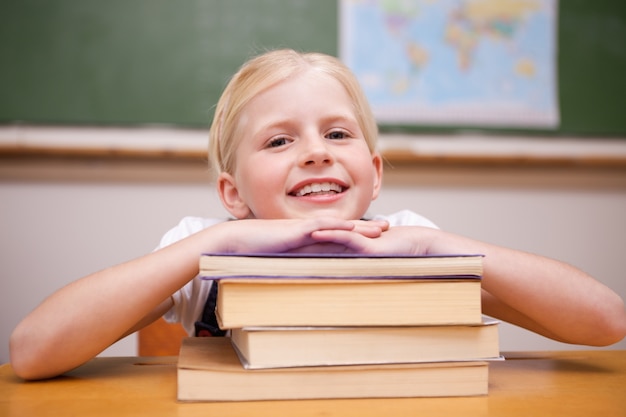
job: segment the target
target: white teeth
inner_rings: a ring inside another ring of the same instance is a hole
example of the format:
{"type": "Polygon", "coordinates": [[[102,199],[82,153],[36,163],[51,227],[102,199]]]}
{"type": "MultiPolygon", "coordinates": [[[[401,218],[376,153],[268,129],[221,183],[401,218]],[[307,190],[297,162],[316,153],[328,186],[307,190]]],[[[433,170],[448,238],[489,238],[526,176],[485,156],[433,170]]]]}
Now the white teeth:
{"type": "Polygon", "coordinates": [[[339,193],[343,191],[343,187],[338,184],[329,182],[324,182],[322,183],[315,183],[306,185],[299,190],[295,194],[298,196],[302,196],[314,193],[327,193],[331,191],[339,193]]]}

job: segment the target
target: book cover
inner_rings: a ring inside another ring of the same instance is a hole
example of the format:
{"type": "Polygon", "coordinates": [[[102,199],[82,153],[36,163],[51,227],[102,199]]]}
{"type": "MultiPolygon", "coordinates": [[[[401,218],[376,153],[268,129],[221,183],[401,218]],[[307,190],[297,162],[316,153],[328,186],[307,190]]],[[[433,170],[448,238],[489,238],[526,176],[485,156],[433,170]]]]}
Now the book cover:
{"type": "Polygon", "coordinates": [[[312,278],[352,278],[361,279],[372,278],[376,279],[387,278],[401,279],[446,277],[453,278],[470,278],[479,279],[482,275],[482,255],[446,255],[424,256],[397,256],[342,254],[298,254],[283,253],[279,254],[203,254],[200,258],[200,275],[206,279],[237,278],[269,278],[273,277],[312,278]]]}
{"type": "Polygon", "coordinates": [[[376,280],[261,279],[251,279],[235,278],[216,281],[219,287],[216,314],[221,328],[228,329],[255,326],[390,326],[401,325],[405,326],[467,324],[481,324],[481,281],[476,279],[376,280]]]}

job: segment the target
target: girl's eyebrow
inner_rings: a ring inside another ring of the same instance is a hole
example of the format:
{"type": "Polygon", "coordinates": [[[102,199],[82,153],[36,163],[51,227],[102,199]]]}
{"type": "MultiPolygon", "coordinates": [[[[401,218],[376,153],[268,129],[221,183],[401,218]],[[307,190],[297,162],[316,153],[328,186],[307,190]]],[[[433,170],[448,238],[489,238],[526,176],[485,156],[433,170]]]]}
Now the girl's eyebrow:
{"type": "MultiPolygon", "coordinates": [[[[358,125],[358,122],[354,116],[341,113],[342,114],[331,114],[320,117],[320,121],[323,125],[339,123],[339,124],[358,125]]],[[[260,126],[255,133],[255,135],[274,129],[282,129],[289,128],[293,124],[299,122],[291,118],[284,118],[280,119],[272,120],[260,126]]]]}
{"type": "Polygon", "coordinates": [[[321,118],[323,124],[332,124],[337,123],[341,124],[356,125],[358,126],[358,122],[354,115],[336,114],[338,115],[331,115],[321,118]]]}
{"type": "Polygon", "coordinates": [[[254,133],[255,136],[263,133],[269,131],[276,129],[286,129],[289,125],[293,123],[292,119],[288,118],[283,119],[272,120],[260,126],[254,133]]]}

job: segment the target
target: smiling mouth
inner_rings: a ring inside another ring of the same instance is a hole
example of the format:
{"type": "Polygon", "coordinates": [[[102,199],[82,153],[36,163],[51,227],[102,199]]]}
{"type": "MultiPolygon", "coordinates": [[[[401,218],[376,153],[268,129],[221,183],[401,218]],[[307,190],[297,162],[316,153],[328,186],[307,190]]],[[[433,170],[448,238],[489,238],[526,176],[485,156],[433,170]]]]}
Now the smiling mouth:
{"type": "Polygon", "coordinates": [[[343,192],[345,188],[337,183],[327,182],[323,182],[321,183],[316,183],[308,184],[299,189],[294,191],[290,193],[290,195],[299,197],[306,196],[324,195],[337,194],[343,192]]]}

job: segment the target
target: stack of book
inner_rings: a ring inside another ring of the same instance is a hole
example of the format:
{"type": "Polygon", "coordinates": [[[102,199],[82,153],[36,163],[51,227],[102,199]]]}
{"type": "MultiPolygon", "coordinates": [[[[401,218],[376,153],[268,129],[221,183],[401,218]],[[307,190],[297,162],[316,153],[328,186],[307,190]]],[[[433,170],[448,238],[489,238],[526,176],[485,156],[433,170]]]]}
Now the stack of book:
{"type": "Polygon", "coordinates": [[[482,255],[462,255],[414,257],[295,255],[226,255],[208,254],[201,257],[200,270],[203,277],[216,280],[219,290],[216,311],[220,327],[231,330],[231,338],[189,338],[184,340],[178,361],[178,399],[184,401],[228,401],[329,398],[455,396],[485,395],[488,391],[488,361],[499,358],[498,323],[481,315],[482,255]]]}

